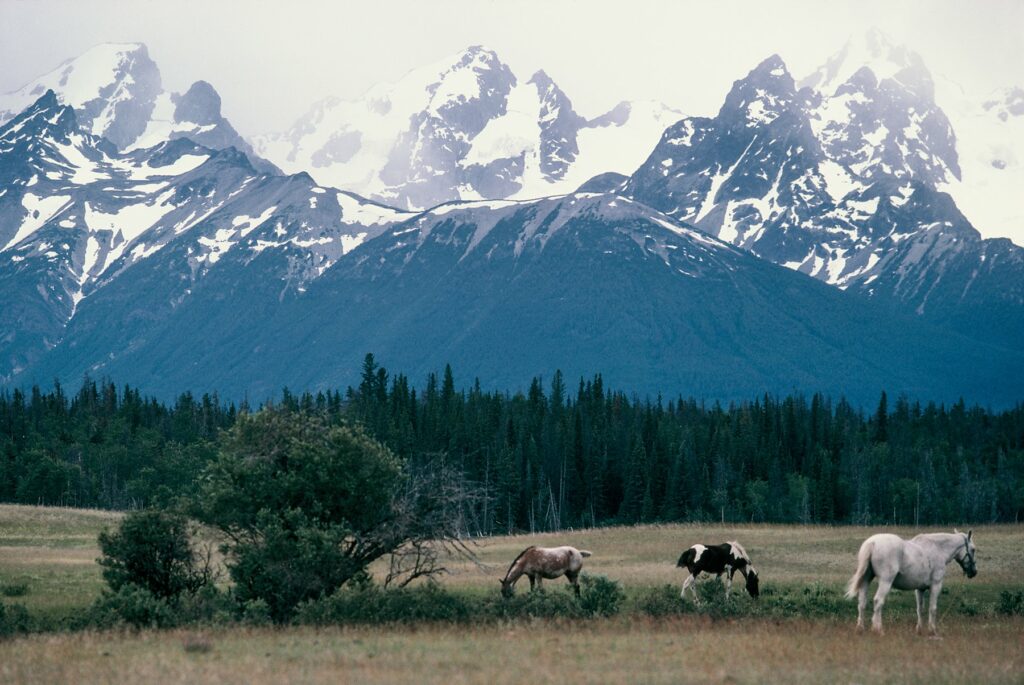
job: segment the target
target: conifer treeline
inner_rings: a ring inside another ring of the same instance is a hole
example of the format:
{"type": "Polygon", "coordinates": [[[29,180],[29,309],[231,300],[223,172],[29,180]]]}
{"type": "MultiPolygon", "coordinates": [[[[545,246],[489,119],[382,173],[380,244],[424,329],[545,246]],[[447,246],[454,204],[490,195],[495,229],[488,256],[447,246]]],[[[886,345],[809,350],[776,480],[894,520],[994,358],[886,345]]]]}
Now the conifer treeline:
{"type": "MultiPolygon", "coordinates": [[[[468,486],[483,486],[489,494],[466,526],[476,534],[627,522],[693,520],[923,524],[1020,520],[1024,510],[1024,406],[996,413],[960,402],[946,406],[882,397],[876,410],[867,415],[845,401],[815,396],[764,397],[728,407],[685,399],[642,399],[606,388],[600,375],[569,385],[558,371],[547,384],[535,378],[526,393],[487,392],[478,383],[458,391],[450,367],[439,377],[432,374],[419,392],[404,375],[391,375],[367,355],[359,386],[340,392],[294,395],[285,389],[278,405],[291,410],[317,412],[332,420],[356,420],[416,467],[429,468],[442,460],[462,470],[468,486]]],[[[0,395],[0,501],[120,508],[144,505],[187,489],[215,449],[217,431],[232,424],[238,410],[213,398],[182,395],[172,407],[141,397],[137,390],[86,381],[79,393],[69,399],[62,392],[0,395]]]]}

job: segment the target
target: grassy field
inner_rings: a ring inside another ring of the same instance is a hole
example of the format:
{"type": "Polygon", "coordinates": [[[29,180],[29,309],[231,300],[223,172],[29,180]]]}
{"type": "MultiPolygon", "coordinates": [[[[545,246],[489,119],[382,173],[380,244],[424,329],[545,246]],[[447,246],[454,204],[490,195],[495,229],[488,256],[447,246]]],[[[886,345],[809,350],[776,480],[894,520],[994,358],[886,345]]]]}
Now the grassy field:
{"type": "MultiPolygon", "coordinates": [[[[534,621],[466,628],[444,626],[230,629],[125,633],[42,634],[0,642],[0,682],[283,682],[548,682],[822,682],[1024,682],[1024,619],[998,616],[990,610],[1002,589],[1021,590],[1020,572],[1024,567],[1024,526],[976,526],[979,576],[968,582],[955,565],[950,566],[946,592],[940,603],[940,640],[919,639],[913,632],[913,596],[895,592],[887,609],[887,636],[854,634],[855,606],[849,602],[847,613],[816,620],[737,619],[713,621],[703,616],[653,620],[630,610],[614,619],[567,622],[534,621]]],[[[815,587],[838,593],[852,571],[859,542],[878,528],[775,526],[669,525],[575,531],[552,535],[516,536],[480,540],[476,549],[485,568],[455,562],[442,582],[451,589],[476,594],[495,592],[510,560],[528,544],[571,544],[594,552],[584,569],[620,580],[631,598],[654,587],[683,580],[674,560],[689,543],[738,539],[744,543],[762,577],[762,591],[815,587]]],[[[0,505],[0,586],[27,585],[26,595],[0,599],[25,605],[29,611],[57,619],[85,608],[101,591],[95,534],[118,520],[115,513],[0,505]]],[[[563,591],[564,581],[548,581],[548,591],[563,591]]]]}

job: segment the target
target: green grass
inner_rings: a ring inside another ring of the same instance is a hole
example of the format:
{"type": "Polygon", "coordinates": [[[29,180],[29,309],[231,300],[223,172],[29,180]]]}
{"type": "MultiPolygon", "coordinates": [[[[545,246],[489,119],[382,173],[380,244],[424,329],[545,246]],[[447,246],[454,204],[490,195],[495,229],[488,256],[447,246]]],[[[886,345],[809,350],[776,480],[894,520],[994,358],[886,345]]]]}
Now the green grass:
{"type": "Polygon", "coordinates": [[[33,617],[44,625],[55,625],[90,605],[104,587],[96,559],[99,555],[96,537],[103,528],[116,526],[121,515],[106,511],[0,505],[0,588],[15,585],[25,585],[25,593],[17,597],[0,597],[1,602],[23,604],[33,617]]]}

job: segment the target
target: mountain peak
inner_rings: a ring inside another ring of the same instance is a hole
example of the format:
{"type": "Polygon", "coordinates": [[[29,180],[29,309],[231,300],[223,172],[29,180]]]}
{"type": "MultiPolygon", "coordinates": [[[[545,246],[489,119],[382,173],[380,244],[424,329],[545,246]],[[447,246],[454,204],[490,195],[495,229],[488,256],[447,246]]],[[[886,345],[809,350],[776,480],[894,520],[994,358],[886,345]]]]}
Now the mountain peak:
{"type": "Polygon", "coordinates": [[[907,86],[930,85],[931,79],[919,56],[904,46],[896,44],[877,28],[872,28],[864,33],[851,36],[840,51],[831,57],[813,73],[800,82],[800,87],[809,87],[830,96],[864,68],[870,69],[877,83],[900,76],[899,81],[907,86]]]}
{"type": "Polygon", "coordinates": [[[49,89],[26,109],[8,123],[0,126],[0,138],[9,139],[12,134],[24,135],[23,131],[28,127],[27,131],[33,136],[54,135],[62,139],[75,130],[78,126],[74,111],[70,106],[61,104],[53,89],[49,89]]]}
{"type": "Polygon", "coordinates": [[[719,116],[731,112],[742,111],[745,128],[757,122],[767,123],[777,117],[792,101],[796,92],[794,81],[782,59],[776,53],[761,62],[742,79],[735,81],[720,111],[719,116]]]}
{"type": "Polygon", "coordinates": [[[192,84],[184,94],[174,97],[176,106],[174,116],[177,121],[190,121],[202,125],[217,124],[221,118],[221,98],[212,85],[205,81],[199,80],[192,84]]]}

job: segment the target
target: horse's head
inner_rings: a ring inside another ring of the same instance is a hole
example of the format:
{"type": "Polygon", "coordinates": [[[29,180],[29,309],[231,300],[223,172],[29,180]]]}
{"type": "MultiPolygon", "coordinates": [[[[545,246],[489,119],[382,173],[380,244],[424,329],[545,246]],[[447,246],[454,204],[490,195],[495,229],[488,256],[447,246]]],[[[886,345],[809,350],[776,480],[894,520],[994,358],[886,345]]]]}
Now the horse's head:
{"type": "Polygon", "coordinates": [[[757,572],[753,567],[749,567],[746,576],[746,588],[751,597],[756,598],[759,596],[759,578],[757,572]]]}
{"type": "Polygon", "coordinates": [[[514,595],[514,583],[506,579],[502,579],[498,581],[501,585],[501,596],[507,599],[510,598],[514,595]]]}
{"type": "Polygon", "coordinates": [[[966,534],[960,533],[954,529],[955,532],[963,535],[964,540],[963,546],[957,553],[956,560],[968,578],[972,578],[977,575],[976,560],[976,548],[972,540],[973,531],[969,530],[966,534]]]}

